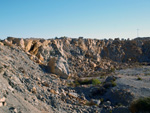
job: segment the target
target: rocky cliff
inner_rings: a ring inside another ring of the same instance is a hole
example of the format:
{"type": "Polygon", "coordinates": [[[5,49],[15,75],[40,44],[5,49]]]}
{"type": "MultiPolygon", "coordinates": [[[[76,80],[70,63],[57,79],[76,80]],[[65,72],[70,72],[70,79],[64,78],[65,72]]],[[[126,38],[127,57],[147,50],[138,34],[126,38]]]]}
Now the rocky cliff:
{"type": "Polygon", "coordinates": [[[85,39],[81,38],[76,39],[66,38],[66,37],[58,39],[47,39],[49,40],[41,39],[25,39],[9,37],[1,43],[8,45],[14,45],[18,46],[27,53],[32,60],[42,65],[44,65],[48,67],[44,70],[59,75],[64,78],[73,77],[90,76],[91,72],[94,76],[95,75],[101,72],[108,71],[112,69],[117,69],[121,67],[120,65],[127,63],[144,62],[150,62],[150,42],[149,38],[142,38],[144,39],[139,38],[132,40],[121,40],[117,39],[113,40],[109,39],[110,40],[85,39]]]}

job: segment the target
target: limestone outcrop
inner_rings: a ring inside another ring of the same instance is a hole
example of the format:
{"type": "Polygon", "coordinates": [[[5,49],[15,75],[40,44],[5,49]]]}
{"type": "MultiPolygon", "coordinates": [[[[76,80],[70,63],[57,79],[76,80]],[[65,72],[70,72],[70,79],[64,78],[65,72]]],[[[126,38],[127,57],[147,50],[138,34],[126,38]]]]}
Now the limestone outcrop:
{"type": "Polygon", "coordinates": [[[4,44],[10,46],[15,45],[20,47],[26,52],[29,54],[33,55],[31,59],[35,59],[33,60],[38,63],[43,64],[50,66],[51,72],[56,74],[60,74],[62,76],[70,76],[68,75],[75,76],[83,76],[94,71],[94,72],[99,73],[100,70],[109,70],[113,68],[119,68],[120,63],[124,63],[145,62],[150,62],[150,54],[149,56],[150,50],[150,42],[149,38],[142,39],[142,40],[138,38],[133,40],[122,40],[118,39],[118,38],[114,40],[110,39],[109,40],[85,39],[81,38],[77,39],[67,38],[47,39],[49,40],[41,39],[27,39],[8,37],[7,40],[2,41],[4,44]],[[51,62],[52,58],[56,58],[57,59],[54,64],[51,62]],[[109,61],[109,66],[108,64],[109,61]],[[70,71],[67,70],[72,70],[70,71]]]}

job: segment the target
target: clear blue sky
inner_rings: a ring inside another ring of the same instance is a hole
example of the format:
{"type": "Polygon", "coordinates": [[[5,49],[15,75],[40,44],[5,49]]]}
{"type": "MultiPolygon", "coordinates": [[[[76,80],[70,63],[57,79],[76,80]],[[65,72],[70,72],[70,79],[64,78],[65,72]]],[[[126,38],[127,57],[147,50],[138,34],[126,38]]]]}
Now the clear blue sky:
{"type": "Polygon", "coordinates": [[[137,29],[139,29],[139,36],[150,36],[150,0],[0,0],[0,38],[3,39],[9,36],[28,38],[30,37],[49,38],[54,38],[55,36],[60,37],[60,36],[77,37],[82,36],[88,38],[97,38],[101,39],[106,38],[113,38],[117,37],[124,38],[135,38],[137,35],[137,29]]]}

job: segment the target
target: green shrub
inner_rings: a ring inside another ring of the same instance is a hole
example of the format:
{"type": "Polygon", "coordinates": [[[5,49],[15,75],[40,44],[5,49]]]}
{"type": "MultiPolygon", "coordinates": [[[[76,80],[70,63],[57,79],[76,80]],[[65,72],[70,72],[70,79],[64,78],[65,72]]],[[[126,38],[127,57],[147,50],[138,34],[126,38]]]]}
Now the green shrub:
{"type": "Polygon", "coordinates": [[[115,72],[115,68],[111,68],[111,72],[115,72]]]}
{"type": "Polygon", "coordinates": [[[130,106],[130,111],[133,113],[147,112],[149,112],[150,110],[150,97],[144,97],[146,98],[141,98],[137,100],[132,102],[130,106]]]}
{"type": "Polygon", "coordinates": [[[75,84],[72,82],[67,84],[69,85],[67,86],[74,87],[75,87],[75,84]]]}
{"type": "Polygon", "coordinates": [[[85,104],[88,106],[93,106],[97,104],[91,101],[90,101],[85,104]]]}
{"type": "Polygon", "coordinates": [[[150,74],[150,73],[146,73],[145,76],[149,76],[150,74]]]}
{"type": "Polygon", "coordinates": [[[110,110],[109,113],[112,113],[112,110],[110,110]]]}
{"type": "Polygon", "coordinates": [[[104,101],[104,99],[102,98],[100,100],[102,104],[104,101]]]}
{"type": "Polygon", "coordinates": [[[138,77],[137,80],[142,80],[142,78],[138,77]]]}
{"type": "Polygon", "coordinates": [[[85,85],[93,83],[90,81],[92,80],[87,79],[83,80],[78,80],[78,81],[80,85],[85,85]]]}
{"type": "Polygon", "coordinates": [[[75,83],[75,86],[79,86],[80,84],[77,80],[73,83],[75,83]]]}
{"type": "Polygon", "coordinates": [[[115,81],[111,81],[112,86],[115,87],[117,85],[115,81]]]}
{"type": "Polygon", "coordinates": [[[100,79],[103,79],[104,77],[105,76],[100,76],[100,79]]]}
{"type": "Polygon", "coordinates": [[[95,85],[101,84],[101,82],[97,79],[92,79],[92,84],[95,85]]]}
{"type": "Polygon", "coordinates": [[[83,80],[80,79],[76,80],[73,82],[67,85],[74,87],[81,85],[90,85],[88,84],[97,85],[102,83],[97,79],[87,79],[83,80]]]}

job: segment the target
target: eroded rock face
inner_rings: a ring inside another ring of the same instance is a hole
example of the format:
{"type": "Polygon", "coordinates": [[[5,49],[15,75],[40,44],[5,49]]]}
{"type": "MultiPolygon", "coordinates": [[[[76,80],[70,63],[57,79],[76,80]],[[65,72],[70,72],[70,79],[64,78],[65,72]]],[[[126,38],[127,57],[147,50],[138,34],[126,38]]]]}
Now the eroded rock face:
{"type": "MultiPolygon", "coordinates": [[[[117,39],[113,40],[105,40],[85,39],[80,39],[82,38],[76,39],[67,38],[63,39],[53,39],[49,40],[41,39],[25,39],[9,37],[3,42],[7,43],[14,44],[23,48],[27,51],[31,52],[32,54],[41,53],[42,55],[46,53],[47,54],[49,54],[49,56],[62,56],[66,58],[67,58],[71,55],[76,56],[82,55],[83,57],[92,58],[93,58],[99,62],[101,58],[109,58],[114,61],[121,62],[127,62],[130,58],[130,61],[139,61],[139,59],[145,55],[146,55],[146,48],[150,47],[149,46],[149,39],[148,41],[144,40],[121,40],[117,39]]],[[[46,60],[49,60],[50,57],[47,57],[46,60]]]]}
{"type": "Polygon", "coordinates": [[[149,47],[150,49],[150,40],[147,39],[143,40],[139,39],[131,40],[121,40],[117,39],[113,40],[107,40],[85,39],[81,38],[77,39],[65,38],[55,39],[51,39],[47,40],[43,39],[25,39],[9,37],[5,41],[4,39],[3,43],[8,46],[17,45],[15,46],[20,46],[25,51],[29,54],[34,55],[34,61],[40,64],[44,64],[50,66],[52,70],[49,72],[56,73],[52,67],[57,67],[57,74],[61,74],[64,73],[63,75],[66,76],[65,74],[70,74],[73,76],[81,76],[86,75],[94,71],[97,73],[96,71],[105,70],[109,70],[113,68],[117,68],[121,67],[117,64],[119,63],[140,62],[150,62],[149,47]],[[55,63],[51,63],[51,58],[57,58],[56,62],[55,63]],[[71,71],[69,73],[69,67],[71,71]]]}

